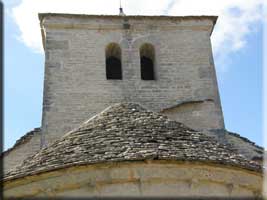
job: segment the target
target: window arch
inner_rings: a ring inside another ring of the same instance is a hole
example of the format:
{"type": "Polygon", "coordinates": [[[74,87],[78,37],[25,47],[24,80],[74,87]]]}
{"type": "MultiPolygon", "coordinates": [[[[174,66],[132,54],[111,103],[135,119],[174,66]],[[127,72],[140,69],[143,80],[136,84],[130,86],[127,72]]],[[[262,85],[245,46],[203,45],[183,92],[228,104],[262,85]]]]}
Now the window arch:
{"type": "Polygon", "coordinates": [[[122,75],[121,58],[121,49],[119,45],[115,43],[109,43],[111,44],[107,45],[105,52],[106,60],[106,78],[109,79],[122,79],[122,75]]]}
{"type": "Polygon", "coordinates": [[[154,68],[155,56],[155,52],[154,47],[152,44],[144,43],[140,48],[140,54],[141,72],[141,79],[144,80],[155,80],[154,68]]]}

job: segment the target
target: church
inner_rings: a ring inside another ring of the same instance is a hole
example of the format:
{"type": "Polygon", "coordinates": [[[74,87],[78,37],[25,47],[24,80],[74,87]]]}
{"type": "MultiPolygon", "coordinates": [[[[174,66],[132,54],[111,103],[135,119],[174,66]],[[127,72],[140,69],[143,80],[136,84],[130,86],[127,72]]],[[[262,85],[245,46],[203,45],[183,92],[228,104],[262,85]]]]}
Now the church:
{"type": "Polygon", "coordinates": [[[45,55],[45,70],[42,121],[41,127],[34,129],[18,140],[14,146],[3,153],[4,165],[4,197],[63,197],[100,197],[104,196],[127,197],[244,197],[262,198],[263,186],[263,159],[264,149],[246,138],[225,129],[212,51],[210,38],[218,16],[126,16],[120,8],[120,15],[91,15],[44,13],[39,14],[40,27],[45,55]]]}

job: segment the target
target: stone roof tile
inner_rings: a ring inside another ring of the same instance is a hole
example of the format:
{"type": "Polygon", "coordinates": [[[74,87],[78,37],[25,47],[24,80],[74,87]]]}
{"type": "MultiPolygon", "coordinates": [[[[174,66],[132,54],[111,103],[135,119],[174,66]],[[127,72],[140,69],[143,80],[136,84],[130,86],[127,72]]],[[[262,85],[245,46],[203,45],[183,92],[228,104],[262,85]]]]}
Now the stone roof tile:
{"type": "Polygon", "coordinates": [[[71,166],[105,162],[116,162],[123,161],[155,159],[162,160],[169,160],[190,161],[205,162],[229,165],[256,171],[261,171],[262,167],[256,162],[247,160],[246,158],[238,154],[227,145],[221,144],[212,138],[200,132],[191,129],[178,122],[172,121],[166,117],[157,113],[151,112],[136,104],[129,103],[123,104],[115,104],[84,123],[77,129],[68,133],[35,155],[28,158],[17,168],[6,175],[5,180],[21,177],[38,173],[71,166]]]}

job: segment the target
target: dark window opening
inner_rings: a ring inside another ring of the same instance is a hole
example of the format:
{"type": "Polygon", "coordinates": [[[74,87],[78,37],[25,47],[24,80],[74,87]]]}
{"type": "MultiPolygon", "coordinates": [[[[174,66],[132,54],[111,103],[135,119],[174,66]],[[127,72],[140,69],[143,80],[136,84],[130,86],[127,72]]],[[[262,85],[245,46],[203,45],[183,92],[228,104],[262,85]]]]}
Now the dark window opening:
{"type": "Polygon", "coordinates": [[[155,80],[154,64],[155,56],[155,51],[153,45],[146,43],[140,47],[140,51],[141,75],[141,79],[144,80],[155,80]]]}
{"type": "Polygon", "coordinates": [[[106,78],[109,79],[122,79],[122,78],[121,61],[117,58],[113,56],[112,56],[106,59],[106,78]]]}
{"type": "Polygon", "coordinates": [[[153,62],[150,58],[143,56],[141,58],[141,79],[144,80],[154,80],[154,69],[153,62]]]}
{"type": "Polygon", "coordinates": [[[121,56],[121,49],[119,45],[115,43],[110,43],[106,48],[106,78],[109,79],[121,80],[122,78],[122,73],[121,56]]]}

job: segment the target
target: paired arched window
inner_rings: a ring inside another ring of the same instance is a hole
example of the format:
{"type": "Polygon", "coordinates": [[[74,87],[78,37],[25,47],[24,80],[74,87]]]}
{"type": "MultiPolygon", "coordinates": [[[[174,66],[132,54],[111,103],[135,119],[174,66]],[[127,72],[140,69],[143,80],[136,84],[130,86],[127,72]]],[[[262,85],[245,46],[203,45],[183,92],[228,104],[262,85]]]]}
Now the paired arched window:
{"type": "MultiPolygon", "coordinates": [[[[116,43],[110,43],[106,48],[105,52],[106,58],[106,78],[109,79],[122,79],[122,73],[121,54],[121,50],[120,46],[116,43]]],[[[140,48],[140,54],[141,74],[141,79],[144,80],[155,80],[154,68],[155,58],[155,50],[153,45],[148,43],[144,43],[140,48]]]]}
{"type": "Polygon", "coordinates": [[[155,51],[153,45],[146,43],[140,47],[140,53],[141,71],[141,79],[144,80],[155,80],[154,69],[155,51]]]}
{"type": "Polygon", "coordinates": [[[106,48],[105,55],[106,53],[106,78],[109,79],[122,79],[122,74],[121,57],[121,49],[119,45],[115,43],[110,43],[106,48]]]}

